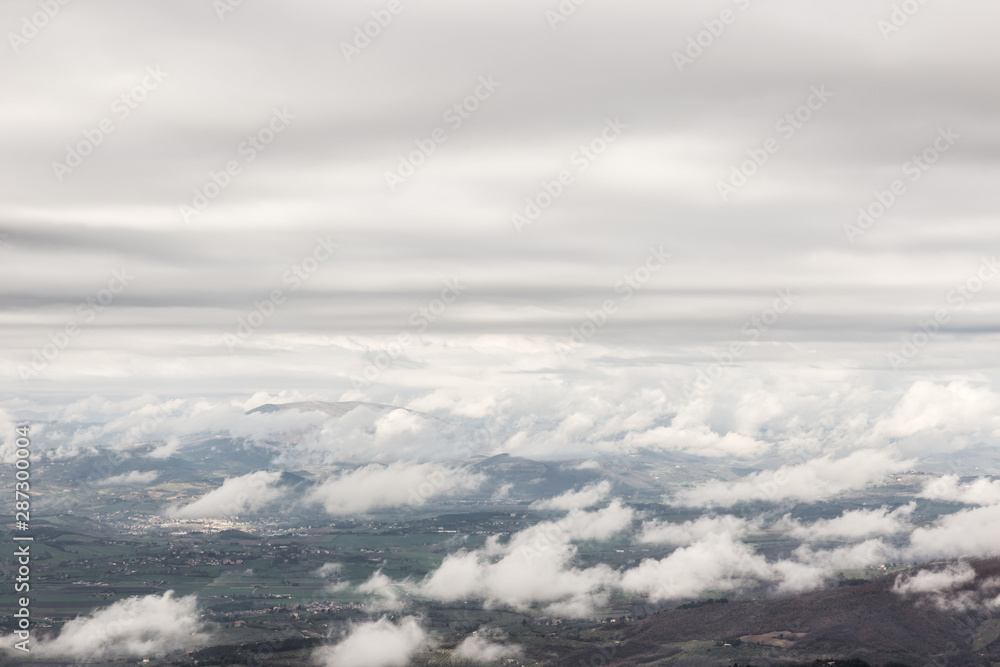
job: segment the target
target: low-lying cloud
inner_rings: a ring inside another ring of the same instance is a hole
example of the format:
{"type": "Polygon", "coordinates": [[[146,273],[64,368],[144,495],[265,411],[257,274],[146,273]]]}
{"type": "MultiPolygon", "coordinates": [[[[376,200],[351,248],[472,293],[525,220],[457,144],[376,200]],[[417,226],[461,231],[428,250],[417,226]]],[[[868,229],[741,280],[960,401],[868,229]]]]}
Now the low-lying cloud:
{"type": "Polygon", "coordinates": [[[963,510],[943,517],[933,525],[918,527],[910,534],[910,543],[907,553],[908,558],[914,560],[924,560],[966,557],[988,557],[1000,554],[1000,504],[963,510]]]}
{"type": "Polygon", "coordinates": [[[977,581],[977,572],[968,562],[960,561],[943,567],[922,569],[914,574],[898,576],[894,583],[893,592],[905,596],[920,596],[941,610],[959,613],[972,610],[989,612],[1000,609],[1000,578],[993,578],[977,581]]]}
{"type": "Polygon", "coordinates": [[[497,536],[490,537],[483,548],[471,551],[461,551],[447,556],[439,568],[431,573],[416,587],[416,591],[425,596],[446,601],[468,598],[481,598],[489,605],[503,605],[522,610],[537,604],[558,605],[554,608],[566,615],[584,616],[591,613],[594,603],[602,599],[602,593],[614,584],[616,576],[611,568],[603,564],[588,568],[575,568],[573,561],[578,551],[574,542],[589,540],[606,540],[630,528],[635,513],[614,499],[608,507],[592,512],[573,510],[561,520],[541,522],[514,534],[506,544],[501,544],[497,536]]]}
{"type": "Polygon", "coordinates": [[[946,475],[937,479],[927,482],[919,497],[961,503],[971,505],[984,505],[1000,504],[1000,480],[993,480],[985,478],[979,478],[968,484],[962,484],[958,475],[946,475]]]}
{"type": "Polygon", "coordinates": [[[199,615],[196,596],[174,597],[172,590],[160,595],[128,598],[67,622],[54,640],[38,642],[32,649],[38,656],[93,660],[127,656],[148,656],[199,645],[207,639],[199,615]]]}
{"type": "Polygon", "coordinates": [[[106,478],[96,481],[93,485],[100,488],[113,487],[140,486],[147,486],[155,482],[159,476],[159,472],[155,471],[142,472],[136,471],[130,471],[130,472],[106,478]]]}
{"type": "Polygon", "coordinates": [[[278,500],[282,495],[282,491],[276,486],[282,476],[280,472],[259,471],[238,477],[226,479],[221,487],[210,492],[187,506],[170,506],[166,511],[171,517],[183,519],[220,518],[258,512],[278,500]]]}
{"type": "Polygon", "coordinates": [[[515,658],[523,655],[523,647],[514,644],[493,642],[482,634],[477,633],[467,637],[458,644],[452,653],[454,657],[475,662],[493,662],[506,658],[515,658]]]}
{"type": "Polygon", "coordinates": [[[736,540],[726,534],[717,534],[704,538],[693,544],[678,549],[663,559],[646,559],[634,568],[625,571],[622,575],[620,585],[625,591],[646,595],[650,601],[655,601],[695,597],[709,590],[732,591],[771,577],[773,572],[765,558],[757,554],[751,546],[736,540]]]}
{"type": "Polygon", "coordinates": [[[305,498],[308,503],[321,504],[329,514],[338,516],[365,513],[373,510],[407,505],[418,506],[425,504],[430,499],[474,490],[485,481],[485,476],[468,470],[435,463],[414,463],[396,462],[388,465],[370,464],[330,478],[312,489],[305,498]]]}
{"type": "Polygon", "coordinates": [[[397,611],[401,610],[405,605],[402,599],[403,592],[398,584],[378,570],[367,580],[357,586],[358,592],[374,597],[367,605],[369,610],[374,612],[397,611]]]}
{"type": "Polygon", "coordinates": [[[966,562],[962,561],[939,569],[923,569],[912,575],[899,575],[894,582],[893,592],[902,595],[924,593],[940,593],[964,586],[974,581],[976,577],[976,571],[966,562]]]}
{"type": "Polygon", "coordinates": [[[605,480],[598,483],[589,485],[578,491],[571,490],[555,497],[534,502],[531,507],[535,509],[542,509],[566,511],[585,509],[594,506],[607,498],[611,490],[611,483],[605,480]]]}
{"type": "Polygon", "coordinates": [[[680,523],[673,523],[657,521],[644,523],[640,534],[636,540],[641,543],[648,543],[681,546],[685,546],[715,534],[726,534],[734,538],[741,538],[749,533],[760,529],[761,521],[752,521],[729,515],[708,516],[680,523]]]}
{"type": "Polygon", "coordinates": [[[830,519],[821,519],[808,523],[792,519],[788,514],[771,526],[771,530],[778,530],[792,537],[806,541],[845,540],[860,540],[876,536],[887,536],[907,532],[913,528],[909,519],[917,505],[912,502],[894,510],[884,507],[873,510],[857,510],[847,511],[837,517],[830,519]]]}
{"type": "Polygon", "coordinates": [[[314,653],[314,660],[322,667],[406,667],[416,653],[429,647],[430,643],[428,635],[416,618],[408,616],[395,623],[384,617],[372,622],[362,623],[353,627],[346,637],[334,645],[321,648],[314,653]]]}
{"type": "Polygon", "coordinates": [[[725,507],[746,501],[759,501],[778,502],[787,501],[814,502],[837,496],[843,492],[861,489],[891,473],[905,470],[913,465],[913,461],[900,460],[890,451],[868,449],[853,452],[837,460],[828,455],[798,464],[783,466],[777,470],[755,473],[735,482],[714,481],[681,491],[664,500],[669,503],[697,507],[725,507]]]}

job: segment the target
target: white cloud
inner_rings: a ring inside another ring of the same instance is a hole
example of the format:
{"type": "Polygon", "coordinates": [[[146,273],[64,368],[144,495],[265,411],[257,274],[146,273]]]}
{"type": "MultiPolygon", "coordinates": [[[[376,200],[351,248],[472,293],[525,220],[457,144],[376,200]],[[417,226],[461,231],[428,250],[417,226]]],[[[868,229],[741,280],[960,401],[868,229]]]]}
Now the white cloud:
{"type": "Polygon", "coordinates": [[[645,559],[636,567],[625,571],[621,577],[621,587],[628,592],[645,594],[653,601],[695,597],[708,590],[731,591],[772,576],[772,569],[763,557],[755,553],[752,547],[725,534],[718,534],[706,537],[688,546],[680,548],[663,559],[645,559]]]}
{"type": "Polygon", "coordinates": [[[386,466],[379,464],[370,464],[328,479],[321,484],[311,489],[306,498],[307,502],[322,504],[330,515],[345,515],[363,513],[376,509],[410,505],[422,505],[432,498],[474,490],[485,480],[484,476],[467,470],[434,463],[417,463],[395,462],[386,466]]]}
{"type": "Polygon", "coordinates": [[[919,495],[924,498],[949,501],[972,505],[984,505],[1000,504],[1000,480],[993,480],[985,478],[980,478],[968,484],[960,484],[959,475],[946,475],[934,480],[928,481],[919,495]]]}
{"type": "Polygon", "coordinates": [[[455,657],[476,662],[493,662],[505,658],[516,658],[523,654],[523,648],[519,645],[504,643],[494,643],[482,634],[478,633],[467,637],[457,645],[453,652],[455,657]]]}
{"type": "Polygon", "coordinates": [[[510,493],[514,486],[514,483],[505,483],[498,487],[497,489],[491,497],[491,502],[501,502],[510,499],[510,493]]]}
{"type": "Polygon", "coordinates": [[[138,471],[132,471],[119,475],[106,478],[94,482],[94,486],[99,487],[145,486],[151,484],[158,478],[159,474],[157,471],[140,472],[138,471]]]}
{"type": "Polygon", "coordinates": [[[170,590],[161,596],[153,595],[126,599],[67,622],[54,640],[38,642],[32,650],[40,656],[66,657],[74,659],[98,660],[118,656],[147,656],[199,645],[208,638],[203,634],[195,595],[175,598],[170,590]]]}
{"type": "Polygon", "coordinates": [[[368,602],[368,608],[374,612],[391,611],[400,611],[405,605],[401,597],[402,593],[400,585],[395,582],[378,570],[367,580],[357,586],[357,590],[361,593],[377,597],[374,601],[368,602]]]}
{"type": "Polygon", "coordinates": [[[555,497],[534,502],[531,507],[537,509],[544,509],[566,511],[589,508],[601,502],[607,498],[611,490],[611,483],[605,480],[585,487],[578,491],[571,490],[555,497]]]}
{"type": "MultiPolygon", "coordinates": [[[[648,595],[651,601],[695,597],[707,591],[721,591],[738,590],[768,582],[776,584],[778,593],[798,592],[820,588],[834,572],[845,569],[864,568],[896,559],[899,551],[879,540],[868,540],[862,543],[832,549],[815,551],[804,545],[794,551],[791,558],[769,562],[749,545],[736,539],[747,529],[746,525],[718,523],[718,530],[708,532],[692,544],[678,549],[665,558],[644,560],[636,567],[622,572],[620,585],[626,591],[648,595]]],[[[702,532],[693,530],[669,535],[679,539],[702,532]]],[[[703,523],[701,528],[708,527],[712,523],[703,523]]]]}
{"type": "Polygon", "coordinates": [[[158,460],[168,459],[175,454],[181,449],[182,445],[180,438],[173,436],[169,436],[163,444],[158,446],[147,454],[147,457],[158,460]]]}
{"type": "MultiPolygon", "coordinates": [[[[468,461],[470,454],[511,453],[542,459],[569,459],[607,465],[602,457],[668,449],[715,458],[772,455],[797,462],[830,454],[841,457],[858,448],[880,450],[893,445],[903,456],[996,441],[997,429],[990,409],[998,399],[990,390],[958,384],[896,382],[887,388],[847,374],[810,371],[790,379],[773,371],[750,372],[734,366],[708,390],[688,396],[683,389],[691,381],[690,366],[664,367],[653,374],[628,363],[629,374],[617,377],[604,363],[629,362],[622,351],[605,350],[592,342],[594,370],[586,378],[558,378],[545,387],[508,383],[476,393],[453,387],[433,389],[419,385],[400,392],[376,388],[343,396],[290,394],[226,400],[196,398],[161,400],[149,395],[122,402],[95,397],[68,406],[31,407],[55,421],[39,443],[63,458],[101,446],[129,447],[140,441],[161,445],[156,456],[167,456],[185,445],[216,434],[254,441],[263,447],[280,441],[274,451],[279,464],[297,467],[312,463],[419,461],[468,461]],[[324,400],[395,402],[433,411],[444,419],[435,419],[409,411],[360,406],[339,417],[320,411],[292,410],[245,415],[244,410],[263,401],[324,400]],[[482,405],[498,406],[494,414],[475,408],[482,405]],[[932,406],[937,399],[949,406],[943,411],[932,406]],[[975,406],[966,410],[960,406],[967,399],[975,406]]],[[[503,337],[462,338],[450,348],[478,359],[503,354],[523,361],[524,368],[544,367],[550,360],[551,345],[542,341],[503,337]]],[[[450,360],[439,344],[427,341],[427,362],[450,360]]],[[[6,436],[2,456],[11,456],[12,439],[6,436]]],[[[328,352],[348,344],[347,340],[325,344],[328,352]]],[[[20,404],[0,403],[10,416],[20,404]]]]}
{"type": "Polygon", "coordinates": [[[772,567],[778,581],[777,593],[798,593],[817,589],[823,586],[829,573],[825,568],[789,559],[773,562],[772,567]]]}
{"type": "Polygon", "coordinates": [[[988,557],[1000,554],[1000,504],[963,510],[940,518],[934,525],[919,527],[910,534],[909,557],[916,560],[927,560],[941,558],[955,558],[964,556],[977,557],[988,557]]]}
{"type": "Polygon", "coordinates": [[[716,481],[678,492],[666,502],[697,507],[729,506],[742,501],[779,501],[790,500],[811,502],[833,497],[846,491],[861,489],[890,473],[905,470],[915,462],[899,460],[892,452],[870,449],[857,451],[835,460],[829,455],[796,464],[783,466],[777,470],[755,473],[735,482],[716,481]]]}
{"type": "Polygon", "coordinates": [[[238,477],[225,480],[222,486],[212,491],[190,504],[182,507],[174,506],[167,508],[167,514],[176,518],[218,518],[257,512],[281,498],[282,492],[276,485],[282,476],[280,472],[259,471],[238,477]]]}
{"type": "Polygon", "coordinates": [[[690,428],[662,427],[639,433],[630,433],[623,441],[623,445],[643,449],[659,449],[679,451],[706,457],[732,457],[743,458],[764,454],[769,448],[769,444],[738,433],[731,432],[721,435],[713,431],[706,424],[699,424],[690,428]]]}
{"type": "Polygon", "coordinates": [[[297,462],[316,461],[325,463],[418,460],[462,460],[469,456],[469,445],[465,440],[469,434],[453,424],[406,409],[386,409],[368,406],[360,406],[339,417],[328,417],[315,428],[308,429],[297,441],[295,447],[285,451],[279,461],[297,462]]]}
{"type": "Polygon", "coordinates": [[[331,563],[326,563],[317,569],[314,574],[320,577],[327,577],[338,574],[342,571],[343,567],[342,563],[330,562],[331,563]]]}
{"type": "Polygon", "coordinates": [[[332,646],[324,647],[316,651],[314,658],[321,667],[406,667],[416,653],[429,647],[430,643],[428,636],[415,617],[405,617],[396,624],[383,617],[379,620],[360,624],[354,627],[344,639],[332,646]]]}
{"type": "Polygon", "coordinates": [[[917,595],[929,600],[933,605],[942,610],[960,613],[970,610],[992,610],[1000,608],[1000,597],[996,593],[1000,585],[1000,580],[995,578],[985,580],[976,585],[977,575],[975,570],[968,562],[962,561],[935,569],[923,569],[913,574],[898,576],[894,583],[893,592],[902,595],[917,595]]]}
{"type": "Polygon", "coordinates": [[[934,443],[936,451],[940,451],[943,443],[948,450],[960,448],[971,439],[986,438],[1000,426],[1000,398],[987,387],[974,387],[959,381],[943,384],[922,380],[913,383],[904,394],[890,415],[880,420],[873,429],[873,436],[878,437],[915,439],[916,444],[921,444],[921,439],[928,444],[934,443]]]}
{"type": "Polygon", "coordinates": [[[922,593],[940,593],[952,590],[972,583],[976,577],[975,570],[965,561],[957,563],[950,564],[943,568],[937,569],[922,569],[912,575],[899,575],[894,582],[893,592],[902,595],[922,593]]]}
{"type": "Polygon", "coordinates": [[[785,593],[800,592],[820,588],[835,571],[847,569],[861,569],[898,559],[899,553],[897,549],[879,539],[869,539],[861,543],[823,550],[814,550],[808,545],[802,545],[793,552],[793,559],[779,560],[772,565],[779,576],[778,592],[785,593]]]}
{"type": "Polygon", "coordinates": [[[891,511],[886,507],[872,510],[856,510],[844,512],[841,516],[830,519],[822,519],[807,523],[791,519],[789,514],[772,525],[771,529],[783,532],[795,538],[807,541],[840,540],[860,540],[875,536],[887,536],[909,531],[913,527],[909,520],[917,504],[912,502],[891,511]]]}
{"type": "Polygon", "coordinates": [[[870,539],[860,543],[822,550],[815,550],[808,545],[799,546],[793,553],[799,562],[831,572],[842,569],[861,569],[890,561],[898,557],[898,550],[880,539],[870,539]]]}
{"type": "Polygon", "coordinates": [[[760,529],[760,521],[751,521],[729,515],[721,516],[707,516],[681,523],[670,523],[657,521],[644,523],[640,534],[637,539],[641,543],[651,543],[684,546],[712,535],[723,533],[735,539],[741,538],[751,532],[760,529]]]}
{"type": "Polygon", "coordinates": [[[541,522],[514,534],[506,544],[502,544],[494,535],[483,548],[473,551],[461,551],[447,556],[439,568],[428,575],[416,588],[420,594],[447,601],[465,598],[483,598],[488,605],[503,605],[525,610],[534,604],[573,603],[565,612],[580,616],[589,615],[603,591],[614,584],[616,576],[611,568],[603,564],[584,569],[576,568],[572,563],[577,551],[574,542],[585,540],[606,540],[630,527],[635,513],[614,499],[608,507],[592,512],[574,510],[560,520],[541,522]]]}

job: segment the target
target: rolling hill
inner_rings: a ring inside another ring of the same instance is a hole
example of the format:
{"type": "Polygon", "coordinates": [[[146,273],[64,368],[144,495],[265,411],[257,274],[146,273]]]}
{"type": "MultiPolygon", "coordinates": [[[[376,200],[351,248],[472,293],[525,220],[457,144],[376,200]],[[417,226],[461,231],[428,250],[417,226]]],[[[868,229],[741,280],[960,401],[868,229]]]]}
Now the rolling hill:
{"type": "MultiPolygon", "coordinates": [[[[892,591],[896,575],[886,575],[865,583],[775,598],[731,600],[725,604],[709,604],[669,610],[623,626],[616,644],[604,648],[609,664],[623,666],[663,664],[703,665],[740,664],[810,664],[814,661],[856,658],[875,666],[890,664],[921,666],[931,664],[955,666],[973,665],[991,667],[1000,660],[1000,622],[986,609],[957,612],[938,608],[928,596],[904,597],[892,591]]],[[[981,586],[985,581],[1000,576],[1000,558],[973,562],[977,574],[976,581],[955,593],[981,586]]],[[[593,651],[577,653],[558,664],[576,666],[593,655],[593,651]]]]}

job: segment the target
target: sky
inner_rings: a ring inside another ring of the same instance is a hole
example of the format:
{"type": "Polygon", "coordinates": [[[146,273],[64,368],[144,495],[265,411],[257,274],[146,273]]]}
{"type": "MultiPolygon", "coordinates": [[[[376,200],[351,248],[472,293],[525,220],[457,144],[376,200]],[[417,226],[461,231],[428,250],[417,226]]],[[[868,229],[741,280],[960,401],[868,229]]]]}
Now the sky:
{"type": "Polygon", "coordinates": [[[202,397],[250,408],[273,399],[370,400],[459,415],[554,420],[543,432],[567,449],[593,437],[717,454],[761,455],[787,432],[836,448],[859,439],[869,448],[946,431],[945,450],[995,441],[998,294],[994,187],[998,173],[997,5],[981,0],[943,3],[832,1],[599,2],[308,2],[41,3],[11,0],[0,11],[3,32],[0,178],[0,367],[5,415],[52,403],[120,414],[147,404],[202,397]]]}
{"type": "MultiPolygon", "coordinates": [[[[607,484],[577,489],[536,506],[559,516],[479,549],[454,553],[422,581],[395,582],[376,572],[363,588],[400,612],[403,592],[584,616],[614,590],[661,600],[767,580],[784,592],[812,589],[837,567],[997,553],[1000,483],[985,477],[1000,464],[1000,292],[996,184],[1000,171],[1000,46],[995,35],[1000,6],[985,0],[730,0],[612,3],[605,0],[449,1],[177,0],[158,2],[7,0],[0,8],[0,277],[0,462],[14,461],[15,424],[31,421],[40,448],[55,459],[153,440],[142,467],[126,454],[94,486],[102,488],[158,483],[158,462],[210,433],[287,443],[271,469],[231,478],[198,499],[164,509],[178,519],[273,510],[282,467],[351,462],[316,486],[302,504],[342,517],[467,493],[484,481],[462,466],[472,452],[573,460],[599,470],[606,457],[655,451],[743,462],[755,472],[678,489],[664,478],[664,503],[707,513],[686,523],[642,522],[607,484]],[[809,523],[788,516],[740,518],[723,513],[742,501],[816,504],[913,468],[935,473],[918,497],[966,507],[926,526],[914,505],[868,508],[809,523]],[[672,555],[621,572],[575,564],[576,542],[631,533],[644,544],[677,546],[672,555]],[[339,417],[313,411],[245,414],[259,405],[303,400],[368,401],[407,407],[413,412],[362,407],[339,417]],[[764,530],[783,531],[804,544],[788,557],[767,561],[743,540],[764,530]]],[[[49,649],[104,657],[114,645],[140,651],[187,642],[200,629],[195,598],[166,596],[121,603],[75,622],[49,649]]],[[[391,664],[433,643],[415,618],[361,624],[321,656],[328,663],[391,664]]],[[[981,602],[951,595],[971,574],[957,566],[896,581],[900,595],[929,595],[950,609],[981,602]]],[[[518,648],[481,637],[463,644],[467,656],[517,654],[518,648]]]]}

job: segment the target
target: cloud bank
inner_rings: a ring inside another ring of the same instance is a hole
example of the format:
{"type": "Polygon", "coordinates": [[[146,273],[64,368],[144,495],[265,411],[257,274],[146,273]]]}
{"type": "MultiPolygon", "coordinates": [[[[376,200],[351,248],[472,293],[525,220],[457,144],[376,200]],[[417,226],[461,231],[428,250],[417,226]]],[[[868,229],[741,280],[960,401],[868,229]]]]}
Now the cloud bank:
{"type": "Polygon", "coordinates": [[[440,464],[395,462],[388,465],[371,464],[331,477],[309,491],[306,502],[322,505],[329,514],[338,516],[364,513],[374,510],[406,505],[415,506],[423,505],[431,499],[474,490],[485,480],[484,476],[463,469],[440,464]]]}
{"type": "Polygon", "coordinates": [[[210,492],[194,502],[184,506],[173,506],[166,509],[167,514],[173,517],[183,519],[212,518],[220,518],[259,512],[281,498],[283,492],[276,486],[282,476],[280,472],[259,471],[238,477],[226,479],[221,487],[210,492]]]}
{"type": "Polygon", "coordinates": [[[858,510],[846,511],[838,517],[830,519],[820,519],[810,523],[806,523],[791,519],[788,514],[770,527],[774,530],[778,530],[793,537],[807,541],[840,540],[860,540],[875,536],[887,536],[907,532],[913,528],[909,520],[916,507],[916,503],[912,502],[893,510],[885,507],[873,510],[858,510]]]}
{"type": "Polygon", "coordinates": [[[136,471],[120,474],[99,480],[93,486],[102,487],[146,486],[153,483],[159,477],[159,473],[155,471],[142,472],[136,471]]]}
{"type": "Polygon", "coordinates": [[[331,646],[320,648],[314,655],[315,662],[323,667],[406,667],[414,655],[430,646],[430,641],[426,632],[415,617],[408,616],[395,623],[384,617],[375,621],[358,624],[339,642],[331,646]]]}
{"type": "Polygon", "coordinates": [[[600,599],[604,590],[613,584],[616,575],[610,567],[603,565],[580,569],[572,565],[577,549],[573,542],[589,540],[606,540],[630,528],[634,517],[634,512],[615,499],[608,507],[592,512],[573,510],[561,520],[541,522],[514,534],[506,544],[502,544],[496,536],[490,537],[483,548],[471,551],[461,551],[447,556],[439,567],[414,588],[421,595],[446,601],[468,598],[481,598],[488,605],[504,605],[523,610],[537,604],[544,604],[566,615],[586,616],[591,613],[593,604],[600,599]]]}
{"type": "Polygon", "coordinates": [[[585,509],[594,506],[607,498],[611,490],[611,484],[606,480],[595,484],[589,485],[578,491],[571,490],[555,497],[534,502],[531,507],[535,509],[542,509],[566,511],[585,509]]]}
{"type": "Polygon", "coordinates": [[[199,615],[196,596],[175,597],[172,590],[160,595],[128,598],[65,623],[56,639],[38,643],[32,648],[39,656],[94,660],[125,656],[143,657],[196,646],[207,640],[199,615]]]}
{"type": "Polygon", "coordinates": [[[928,481],[919,496],[924,498],[957,502],[969,505],[987,505],[1000,504],[1000,480],[993,480],[985,478],[979,478],[968,484],[961,484],[959,475],[946,475],[934,480],[928,481]]]}
{"type": "Polygon", "coordinates": [[[754,473],[739,481],[733,482],[714,481],[689,489],[681,490],[664,501],[681,505],[697,507],[725,507],[747,501],[762,501],[771,502],[794,501],[813,502],[833,497],[846,491],[862,489],[890,473],[906,470],[915,463],[911,460],[901,460],[891,451],[866,449],[857,451],[836,459],[829,455],[796,464],[783,466],[773,471],[754,473]]]}
{"type": "Polygon", "coordinates": [[[452,653],[455,657],[476,662],[494,662],[506,658],[517,658],[523,654],[523,647],[514,644],[493,642],[482,634],[477,633],[467,637],[458,644],[452,653]]]}

